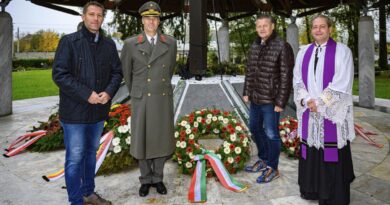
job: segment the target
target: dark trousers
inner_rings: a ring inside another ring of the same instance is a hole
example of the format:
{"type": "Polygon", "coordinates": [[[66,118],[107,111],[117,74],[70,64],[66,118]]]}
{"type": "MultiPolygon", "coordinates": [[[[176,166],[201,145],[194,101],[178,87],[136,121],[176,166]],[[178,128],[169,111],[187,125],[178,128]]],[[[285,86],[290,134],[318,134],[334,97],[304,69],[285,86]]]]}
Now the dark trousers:
{"type": "Polygon", "coordinates": [[[139,162],[139,166],[141,175],[139,178],[141,184],[151,184],[161,182],[163,181],[163,171],[165,162],[167,159],[167,157],[158,157],[160,158],[146,159],[140,159],[139,162]]]}

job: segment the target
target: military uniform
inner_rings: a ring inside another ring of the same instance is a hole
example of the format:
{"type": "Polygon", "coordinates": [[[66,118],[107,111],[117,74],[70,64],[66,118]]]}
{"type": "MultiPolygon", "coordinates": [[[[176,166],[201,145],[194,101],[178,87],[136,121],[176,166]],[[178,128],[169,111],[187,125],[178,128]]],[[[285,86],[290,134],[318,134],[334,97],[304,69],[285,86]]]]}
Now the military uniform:
{"type": "Polygon", "coordinates": [[[173,101],[171,80],[176,60],[176,42],[172,37],[159,33],[159,37],[152,52],[151,46],[146,37],[145,32],[126,40],[123,48],[121,57],[124,76],[131,96],[132,123],[131,127],[132,132],[131,153],[136,159],[148,159],[165,156],[172,154],[174,150],[174,142],[173,131],[174,127],[173,120],[173,101]]]}
{"type": "MultiPolygon", "coordinates": [[[[132,133],[130,153],[140,161],[141,176],[140,180],[142,184],[162,181],[162,171],[165,160],[173,153],[175,148],[174,133],[173,89],[172,90],[171,80],[176,62],[176,57],[177,49],[176,40],[172,37],[158,32],[154,47],[149,42],[145,32],[126,39],[121,54],[122,65],[125,81],[128,87],[131,98],[131,109],[132,113],[131,128],[132,133]]],[[[147,2],[140,9],[140,15],[159,15],[159,9],[154,2],[147,2]]]]}

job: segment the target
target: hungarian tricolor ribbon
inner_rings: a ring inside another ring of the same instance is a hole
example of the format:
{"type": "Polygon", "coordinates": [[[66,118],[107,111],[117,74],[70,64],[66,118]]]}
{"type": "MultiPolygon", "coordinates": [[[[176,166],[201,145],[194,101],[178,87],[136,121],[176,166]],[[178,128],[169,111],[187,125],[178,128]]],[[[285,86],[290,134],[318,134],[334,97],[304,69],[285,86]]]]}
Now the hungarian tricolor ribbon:
{"type": "MultiPolygon", "coordinates": [[[[95,174],[98,171],[106,156],[110,145],[114,136],[114,132],[112,131],[110,131],[101,137],[100,141],[100,145],[98,150],[97,151],[96,157],[97,161],[96,160],[95,174]]],[[[48,175],[42,176],[43,179],[49,182],[55,181],[63,177],[64,175],[64,170],[62,167],[62,169],[54,173],[48,175]]]]}
{"type": "Polygon", "coordinates": [[[199,155],[196,155],[194,159],[197,163],[191,182],[188,194],[188,201],[192,203],[203,203],[207,201],[206,186],[206,160],[208,160],[212,168],[213,169],[222,185],[227,189],[236,192],[240,192],[245,191],[248,187],[238,182],[230,176],[229,172],[226,169],[221,161],[218,156],[208,150],[203,150],[203,154],[199,155]]]}
{"type": "Polygon", "coordinates": [[[109,132],[105,134],[102,138],[101,144],[97,152],[96,158],[97,158],[95,170],[95,173],[97,173],[106,156],[110,145],[112,141],[114,136],[114,132],[113,131],[109,131],[109,132]]]}
{"type": "Polygon", "coordinates": [[[9,147],[5,149],[6,153],[2,155],[5,157],[10,157],[15,155],[21,152],[47,134],[45,130],[40,130],[38,131],[37,131],[20,136],[8,146],[9,147]]]}

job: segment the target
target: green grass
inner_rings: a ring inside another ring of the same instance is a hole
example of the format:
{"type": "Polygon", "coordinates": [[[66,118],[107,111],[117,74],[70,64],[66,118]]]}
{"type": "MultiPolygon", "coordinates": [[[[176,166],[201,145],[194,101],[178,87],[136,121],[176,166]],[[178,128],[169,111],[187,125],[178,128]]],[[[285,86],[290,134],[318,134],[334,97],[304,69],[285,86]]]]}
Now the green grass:
{"type": "MultiPolygon", "coordinates": [[[[13,100],[27,99],[32,98],[38,97],[53,96],[58,95],[58,89],[52,80],[51,75],[51,70],[30,70],[32,71],[12,72],[13,82],[13,100]]],[[[376,84],[376,97],[381,98],[390,99],[390,71],[385,71],[379,76],[375,76],[376,84]]],[[[353,92],[354,95],[358,95],[358,78],[354,79],[353,92]]]]}
{"type": "Polygon", "coordinates": [[[32,98],[58,95],[58,88],[52,80],[51,73],[52,73],[51,69],[47,70],[36,70],[16,72],[12,72],[12,78],[13,100],[27,99],[32,98]]]}
{"type": "MultiPolygon", "coordinates": [[[[379,98],[390,99],[390,71],[383,71],[380,76],[375,76],[375,94],[376,98],[379,98]]],[[[359,84],[358,78],[355,78],[354,81],[353,90],[353,94],[355,95],[359,95],[359,88],[358,90],[359,85],[358,82],[359,84]]]]}

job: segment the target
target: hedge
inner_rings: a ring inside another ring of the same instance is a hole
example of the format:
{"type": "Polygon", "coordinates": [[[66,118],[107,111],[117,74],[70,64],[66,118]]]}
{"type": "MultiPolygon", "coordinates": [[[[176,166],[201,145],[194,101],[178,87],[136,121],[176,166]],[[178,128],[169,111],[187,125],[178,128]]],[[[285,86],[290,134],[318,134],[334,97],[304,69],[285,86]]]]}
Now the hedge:
{"type": "Polygon", "coordinates": [[[53,64],[53,60],[55,59],[16,59],[17,60],[13,60],[12,64],[13,70],[14,71],[35,70],[33,69],[51,69],[53,64]]]}

